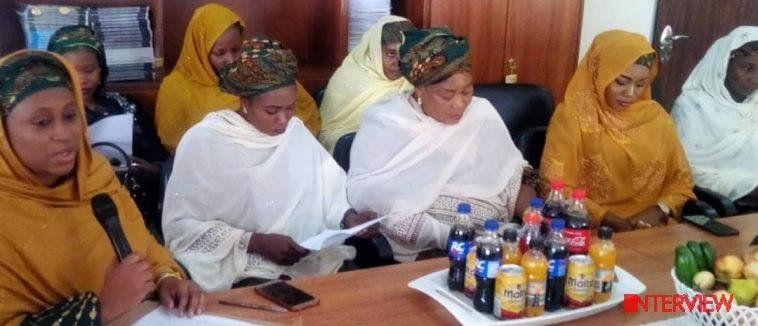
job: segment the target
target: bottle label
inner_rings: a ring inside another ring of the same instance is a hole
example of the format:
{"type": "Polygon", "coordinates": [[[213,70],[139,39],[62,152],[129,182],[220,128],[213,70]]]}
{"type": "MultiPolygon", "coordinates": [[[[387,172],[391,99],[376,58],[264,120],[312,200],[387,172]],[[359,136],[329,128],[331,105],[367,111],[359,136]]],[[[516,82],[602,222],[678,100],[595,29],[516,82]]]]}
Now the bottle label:
{"type": "Polygon", "coordinates": [[[589,243],[590,229],[570,229],[568,228],[564,230],[564,235],[566,239],[569,253],[587,253],[589,248],[589,243]]]}
{"type": "Polygon", "coordinates": [[[613,270],[607,269],[597,269],[594,287],[596,293],[610,293],[612,289],[612,285],[615,275],[613,270]]]}
{"type": "Polygon", "coordinates": [[[478,259],[477,257],[476,266],[476,276],[482,278],[486,278],[495,279],[498,269],[500,265],[500,260],[492,260],[478,259]]]}
{"type": "Polygon", "coordinates": [[[530,307],[535,307],[544,306],[545,302],[546,288],[546,282],[542,281],[543,282],[528,282],[527,288],[526,301],[526,305],[530,307]]]}
{"type": "Polygon", "coordinates": [[[552,278],[555,277],[562,277],[566,275],[567,259],[548,259],[548,277],[552,278]]]}
{"type": "Polygon", "coordinates": [[[449,246],[449,250],[448,254],[450,259],[458,261],[465,261],[471,241],[461,241],[451,240],[449,246]]]}

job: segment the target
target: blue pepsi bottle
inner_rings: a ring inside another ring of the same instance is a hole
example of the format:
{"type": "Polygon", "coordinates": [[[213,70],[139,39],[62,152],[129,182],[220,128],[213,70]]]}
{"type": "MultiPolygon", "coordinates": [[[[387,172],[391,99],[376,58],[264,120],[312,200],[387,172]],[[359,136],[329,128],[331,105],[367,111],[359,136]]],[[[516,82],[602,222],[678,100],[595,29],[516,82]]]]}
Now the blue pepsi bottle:
{"type": "Polygon", "coordinates": [[[495,280],[501,261],[501,247],[502,243],[500,238],[497,233],[498,225],[498,221],[494,219],[489,219],[485,221],[485,230],[484,234],[476,238],[476,244],[477,248],[476,255],[476,270],[475,274],[476,282],[476,291],[473,300],[473,305],[476,310],[481,312],[492,313],[493,309],[495,280]]]}
{"type": "Polygon", "coordinates": [[[545,311],[555,311],[563,307],[564,293],[567,269],[568,249],[567,243],[564,238],[563,233],[565,226],[565,220],[557,218],[551,220],[551,232],[545,242],[544,249],[544,253],[548,261],[547,290],[545,300],[545,311]]]}
{"type": "Polygon", "coordinates": [[[466,272],[466,257],[475,235],[475,230],[469,218],[471,211],[471,206],[467,203],[463,202],[458,205],[457,209],[458,213],[458,217],[455,225],[451,228],[448,239],[447,246],[448,257],[450,261],[450,266],[448,276],[448,286],[450,290],[457,291],[462,291],[466,272]]]}

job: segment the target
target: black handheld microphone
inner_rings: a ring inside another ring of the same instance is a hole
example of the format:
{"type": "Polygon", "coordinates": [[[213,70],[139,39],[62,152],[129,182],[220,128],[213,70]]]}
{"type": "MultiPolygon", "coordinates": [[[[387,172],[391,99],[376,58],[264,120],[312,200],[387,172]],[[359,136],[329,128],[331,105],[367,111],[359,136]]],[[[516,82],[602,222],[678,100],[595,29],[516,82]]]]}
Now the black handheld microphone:
{"type": "Polygon", "coordinates": [[[121,227],[118,215],[117,207],[109,195],[105,193],[100,193],[92,198],[91,203],[92,209],[95,216],[102,226],[110,239],[120,262],[121,261],[133,252],[121,227]]]}

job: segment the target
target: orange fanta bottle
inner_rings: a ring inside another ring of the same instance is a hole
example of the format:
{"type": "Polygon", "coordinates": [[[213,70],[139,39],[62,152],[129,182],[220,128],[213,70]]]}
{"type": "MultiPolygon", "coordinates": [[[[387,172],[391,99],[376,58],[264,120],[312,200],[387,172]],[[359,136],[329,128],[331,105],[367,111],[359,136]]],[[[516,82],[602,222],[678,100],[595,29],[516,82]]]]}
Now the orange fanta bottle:
{"type": "Polygon", "coordinates": [[[610,298],[614,276],[614,271],[617,255],[615,247],[611,240],[612,228],[604,226],[599,229],[598,233],[599,241],[591,245],[589,253],[596,266],[596,272],[594,288],[594,303],[601,303],[606,301],[610,298]]]}
{"type": "Polygon", "coordinates": [[[543,253],[543,248],[544,244],[541,238],[533,239],[529,242],[529,250],[522,256],[521,265],[524,270],[527,277],[526,306],[526,317],[540,316],[544,310],[546,291],[547,272],[548,264],[546,257],[543,253]]]}
{"type": "Polygon", "coordinates": [[[519,248],[518,235],[516,230],[512,229],[505,229],[503,233],[502,254],[502,264],[514,264],[519,265],[521,262],[521,253],[519,248]]]}

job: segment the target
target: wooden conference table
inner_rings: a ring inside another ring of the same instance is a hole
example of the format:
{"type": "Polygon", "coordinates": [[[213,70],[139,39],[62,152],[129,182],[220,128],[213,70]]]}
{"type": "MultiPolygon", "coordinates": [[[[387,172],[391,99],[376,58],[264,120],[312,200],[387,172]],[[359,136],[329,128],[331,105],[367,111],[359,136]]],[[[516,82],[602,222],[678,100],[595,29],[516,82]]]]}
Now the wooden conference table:
{"type": "MultiPolygon", "coordinates": [[[[446,325],[457,324],[457,320],[433,299],[407,286],[408,282],[424,275],[449,267],[446,257],[410,263],[360,270],[326,276],[291,281],[291,283],[319,298],[321,304],[298,313],[275,313],[217,304],[220,299],[272,304],[255,294],[252,288],[243,288],[209,294],[209,303],[207,313],[252,321],[309,325],[368,325],[372,324],[393,325],[446,325]]],[[[675,247],[689,240],[708,241],[714,245],[718,255],[729,253],[741,256],[758,231],[758,213],[722,219],[720,221],[741,231],[739,236],[718,237],[689,224],[682,224],[618,234],[614,234],[613,239],[618,252],[617,264],[642,281],[647,287],[646,294],[672,294],[676,292],[669,272],[673,265],[675,247]]],[[[679,316],[675,313],[652,312],[646,313],[625,313],[620,305],[595,315],[573,321],[572,324],[639,324],[679,316]]],[[[158,305],[147,301],[137,309],[119,319],[115,324],[131,324],[158,305]]]]}

